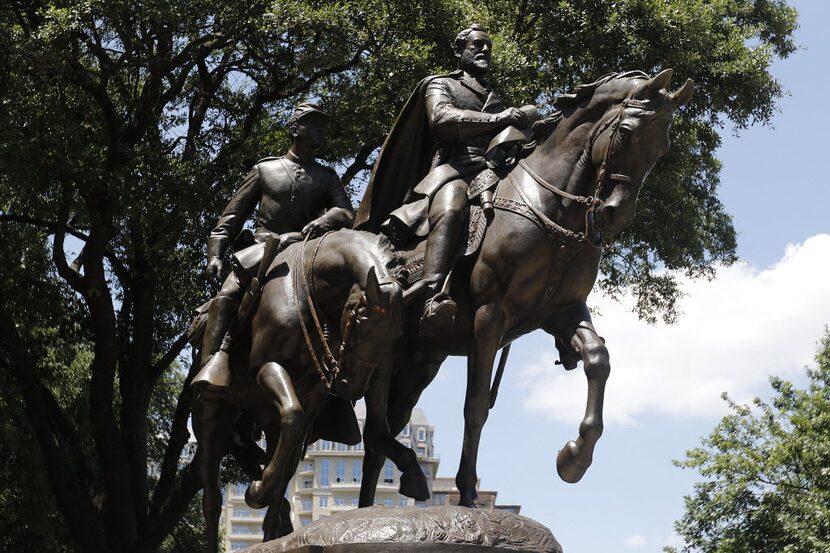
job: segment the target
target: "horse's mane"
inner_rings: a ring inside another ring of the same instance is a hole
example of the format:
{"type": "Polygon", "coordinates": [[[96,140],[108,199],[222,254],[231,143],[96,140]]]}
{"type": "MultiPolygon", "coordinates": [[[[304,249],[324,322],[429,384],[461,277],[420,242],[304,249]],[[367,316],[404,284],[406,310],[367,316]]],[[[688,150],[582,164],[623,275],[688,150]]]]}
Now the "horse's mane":
{"type": "Polygon", "coordinates": [[[642,71],[636,70],[632,71],[608,73],[591,83],[577,85],[573,93],[558,96],[553,103],[554,108],[558,110],[569,107],[573,107],[591,97],[599,87],[613,80],[640,78],[649,79],[648,75],[642,71]]]}
{"type": "Polygon", "coordinates": [[[394,250],[390,240],[385,234],[371,234],[367,241],[369,246],[373,247],[379,258],[383,261],[383,266],[389,274],[394,274],[398,267],[404,264],[404,258],[394,250]]]}
{"type": "Polygon", "coordinates": [[[533,135],[535,143],[542,142],[550,136],[564,117],[562,110],[569,107],[573,107],[592,97],[599,87],[615,79],[650,78],[647,74],[638,70],[609,73],[590,83],[577,85],[573,93],[565,94],[557,97],[552,104],[553,110],[550,114],[533,124],[533,135]]]}

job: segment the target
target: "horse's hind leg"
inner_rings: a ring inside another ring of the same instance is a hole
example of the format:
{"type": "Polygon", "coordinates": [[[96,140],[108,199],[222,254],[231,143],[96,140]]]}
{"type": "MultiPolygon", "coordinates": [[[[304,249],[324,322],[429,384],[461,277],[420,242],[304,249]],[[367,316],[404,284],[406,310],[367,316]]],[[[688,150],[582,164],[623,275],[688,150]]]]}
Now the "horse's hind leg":
{"type": "Polygon", "coordinates": [[[488,304],[481,307],[476,311],[474,323],[474,339],[471,345],[468,357],[467,387],[464,408],[464,434],[461,461],[455,482],[460,492],[459,505],[470,507],[483,507],[476,490],[477,474],[477,457],[482,429],[488,417],[490,389],[494,362],[504,331],[506,318],[501,308],[495,304],[488,304]]]}
{"type": "Polygon", "coordinates": [[[558,335],[577,352],[581,355],[588,384],[588,393],[585,413],[579,429],[579,437],[566,443],[557,456],[557,472],[564,481],[574,483],[580,480],[592,462],[593,450],[603,431],[603,419],[602,419],[605,385],[610,372],[609,354],[604,342],[597,333],[592,323],[587,307],[583,304],[571,314],[570,319],[563,329],[554,323],[550,328],[544,328],[547,332],[558,335]]]}
{"type": "Polygon", "coordinates": [[[222,500],[219,474],[221,461],[226,449],[236,411],[230,404],[220,399],[208,399],[200,398],[194,404],[193,423],[198,442],[197,450],[195,455],[201,483],[203,487],[203,511],[206,527],[208,553],[218,553],[219,549],[218,529],[222,500]]]}

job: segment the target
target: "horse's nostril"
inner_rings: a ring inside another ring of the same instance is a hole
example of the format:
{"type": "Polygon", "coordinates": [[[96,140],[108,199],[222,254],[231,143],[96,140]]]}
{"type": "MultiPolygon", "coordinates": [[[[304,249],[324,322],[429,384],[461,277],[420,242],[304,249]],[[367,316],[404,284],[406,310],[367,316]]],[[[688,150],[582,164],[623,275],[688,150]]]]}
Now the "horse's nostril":
{"type": "Polygon", "coordinates": [[[616,217],[616,207],[609,205],[605,205],[601,211],[600,218],[605,226],[613,226],[614,221],[616,217]]]}

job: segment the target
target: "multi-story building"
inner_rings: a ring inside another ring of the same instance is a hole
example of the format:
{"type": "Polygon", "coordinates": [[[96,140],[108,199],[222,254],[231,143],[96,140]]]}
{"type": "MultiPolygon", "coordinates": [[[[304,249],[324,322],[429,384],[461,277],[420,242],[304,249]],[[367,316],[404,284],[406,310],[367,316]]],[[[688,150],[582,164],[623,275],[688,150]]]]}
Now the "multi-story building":
{"type": "MultiPolygon", "coordinates": [[[[289,483],[287,496],[291,504],[293,526],[298,528],[337,512],[357,508],[362,477],[363,443],[352,446],[320,440],[310,445],[294,476],[289,483]]],[[[262,526],[265,510],[250,509],[243,500],[247,484],[234,484],[227,487],[223,509],[223,517],[227,551],[241,550],[262,541],[262,526]]],[[[421,409],[414,408],[410,422],[396,438],[404,445],[415,451],[431,491],[439,462],[433,443],[434,430],[421,409]]],[[[391,461],[387,460],[379,477],[374,504],[396,507],[433,505],[432,501],[418,502],[398,494],[400,473],[391,461]]],[[[355,408],[361,432],[365,421],[365,407],[361,401],[355,408]]]]}

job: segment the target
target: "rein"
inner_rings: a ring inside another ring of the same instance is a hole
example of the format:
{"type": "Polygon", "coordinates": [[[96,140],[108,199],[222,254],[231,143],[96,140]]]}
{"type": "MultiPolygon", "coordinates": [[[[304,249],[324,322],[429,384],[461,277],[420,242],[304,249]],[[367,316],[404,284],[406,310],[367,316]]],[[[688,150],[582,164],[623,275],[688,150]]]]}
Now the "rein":
{"type": "Polygon", "coordinates": [[[613,153],[613,146],[616,141],[626,108],[634,106],[641,106],[642,102],[630,99],[625,99],[610,122],[603,125],[593,135],[589,141],[587,148],[591,149],[597,137],[611,125],[612,132],[604,153],[602,162],[597,172],[596,185],[594,195],[590,196],[574,195],[558,188],[544,179],[529,167],[523,159],[518,162],[519,166],[538,184],[545,189],[561,197],[582,205],[586,206],[584,231],[574,232],[561,226],[549,218],[531,203],[517,182],[513,179],[512,174],[508,176],[515,190],[543,227],[552,229],[564,234],[567,238],[578,241],[585,241],[595,248],[600,249],[608,245],[600,232],[598,243],[591,238],[597,209],[601,207],[604,203],[600,198],[609,180],[631,183],[632,179],[628,175],[608,173],[609,161],[613,153]]]}
{"type": "MultiPolygon", "coordinates": [[[[385,309],[375,306],[369,306],[365,294],[361,294],[351,310],[349,317],[346,321],[341,340],[335,356],[329,346],[327,332],[320,320],[314,299],[314,265],[323,241],[330,231],[320,237],[319,241],[315,247],[308,272],[306,270],[306,246],[310,238],[306,236],[299,254],[295,256],[294,271],[294,286],[296,291],[300,289],[300,272],[302,276],[302,285],[306,300],[317,334],[322,346],[324,357],[322,362],[315,351],[308,327],[300,307],[298,294],[294,294],[295,309],[300,323],[307,348],[322,382],[329,388],[340,373],[342,358],[348,346],[352,330],[356,324],[359,308],[368,307],[374,312],[384,314],[385,309]],[[311,272],[311,282],[309,283],[308,273],[311,272]]],[[[366,364],[371,364],[357,357],[353,356],[354,361],[366,364]]]]}
{"type": "MultiPolygon", "coordinates": [[[[322,362],[316,354],[306,322],[300,307],[298,294],[294,294],[295,309],[300,322],[307,348],[322,382],[329,388],[340,373],[339,359],[334,357],[329,347],[325,332],[321,324],[313,298],[313,290],[309,284],[308,275],[305,269],[305,256],[306,246],[310,238],[310,234],[305,237],[299,253],[295,256],[294,271],[294,289],[299,291],[300,279],[298,272],[302,274],[302,283],[306,301],[317,331],[325,356],[322,362]]],[[[314,264],[318,253],[324,239],[328,233],[321,237],[314,250],[310,269],[313,277],[314,264]]],[[[341,343],[340,352],[344,347],[344,343],[341,343]]],[[[344,340],[348,337],[344,335],[344,340]]]]}

